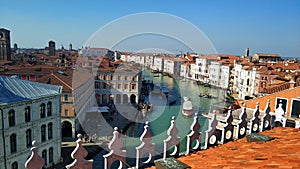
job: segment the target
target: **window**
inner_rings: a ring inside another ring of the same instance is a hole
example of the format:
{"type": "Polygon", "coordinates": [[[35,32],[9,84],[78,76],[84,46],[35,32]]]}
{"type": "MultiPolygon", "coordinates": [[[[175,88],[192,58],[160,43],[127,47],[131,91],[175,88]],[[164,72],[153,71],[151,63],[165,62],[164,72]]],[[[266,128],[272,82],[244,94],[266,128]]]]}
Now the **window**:
{"type": "Polygon", "coordinates": [[[119,74],[117,77],[117,80],[121,80],[121,78],[119,74]]]}
{"type": "Polygon", "coordinates": [[[45,161],[45,165],[47,165],[47,150],[43,150],[42,153],[42,157],[45,161]]]}
{"type": "Polygon", "coordinates": [[[49,163],[52,163],[53,161],[53,148],[51,146],[49,149],[49,163]]]}
{"type": "Polygon", "coordinates": [[[31,130],[29,129],[27,130],[26,131],[26,146],[29,147],[31,146],[32,142],[31,134],[31,130]]]}
{"type": "Polygon", "coordinates": [[[52,139],[53,135],[53,129],[52,128],[53,124],[51,123],[49,123],[48,126],[48,139],[52,139]]]}
{"type": "Polygon", "coordinates": [[[14,169],[18,169],[18,164],[19,163],[15,162],[13,164],[12,162],[11,168],[14,169]]]}
{"type": "Polygon", "coordinates": [[[40,118],[45,118],[45,105],[43,102],[40,106],[40,118]]]}
{"type": "Polygon", "coordinates": [[[25,109],[25,122],[30,122],[31,120],[31,113],[30,106],[27,106],[25,109]]]}
{"type": "Polygon", "coordinates": [[[16,134],[12,134],[10,137],[10,145],[11,153],[15,153],[17,150],[17,145],[16,134]]]}
{"type": "Polygon", "coordinates": [[[52,103],[50,100],[47,104],[47,116],[51,116],[52,114],[52,103]]]}
{"type": "Polygon", "coordinates": [[[8,116],[9,124],[10,127],[15,125],[15,112],[12,108],[11,110],[9,110],[8,114],[9,118],[8,116]]]}
{"type": "Polygon", "coordinates": [[[68,109],[65,109],[64,113],[65,111],[64,115],[67,116],[68,116],[68,109]]]}
{"type": "Polygon", "coordinates": [[[136,85],[134,84],[132,84],[132,90],[135,90],[136,89],[136,85]]]}
{"type": "Polygon", "coordinates": [[[46,140],[46,127],[47,126],[43,125],[41,127],[41,142],[47,141],[46,140]]]}
{"type": "Polygon", "coordinates": [[[124,87],[125,90],[129,89],[128,88],[128,84],[125,84],[124,87]]]}
{"type": "Polygon", "coordinates": [[[68,95],[66,93],[64,96],[64,101],[68,101],[68,95]]]}
{"type": "Polygon", "coordinates": [[[125,81],[127,81],[127,76],[125,76],[125,81]]]}

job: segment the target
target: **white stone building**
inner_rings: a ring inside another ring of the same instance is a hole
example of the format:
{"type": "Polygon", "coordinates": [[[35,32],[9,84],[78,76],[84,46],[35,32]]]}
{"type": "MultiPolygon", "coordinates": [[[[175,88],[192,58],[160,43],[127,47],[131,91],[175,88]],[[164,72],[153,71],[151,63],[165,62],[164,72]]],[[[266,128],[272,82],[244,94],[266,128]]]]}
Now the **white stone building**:
{"type": "Polygon", "coordinates": [[[39,155],[44,158],[46,168],[60,162],[61,152],[61,129],[60,106],[60,98],[62,87],[28,81],[24,81],[16,78],[2,77],[0,75],[0,89],[1,93],[0,102],[0,143],[1,147],[0,152],[0,168],[5,168],[20,169],[25,168],[24,166],[25,162],[31,153],[30,150],[32,141],[35,140],[40,144],[38,145],[39,151],[39,155]]]}
{"type": "Polygon", "coordinates": [[[212,85],[218,87],[219,87],[220,81],[221,64],[220,62],[216,62],[212,61],[212,63],[211,61],[208,67],[209,69],[209,79],[210,85],[212,85]]]}
{"type": "Polygon", "coordinates": [[[181,65],[185,64],[186,62],[187,64],[187,60],[186,58],[176,57],[178,58],[174,57],[167,57],[169,58],[165,59],[164,63],[164,67],[163,72],[167,73],[171,75],[180,76],[180,71],[181,65]]]}
{"type": "Polygon", "coordinates": [[[202,82],[203,82],[207,81],[209,77],[208,68],[208,63],[207,59],[202,58],[200,57],[201,58],[196,58],[196,71],[195,75],[196,79],[197,79],[202,82]]]}
{"type": "Polygon", "coordinates": [[[230,81],[230,77],[231,71],[230,66],[228,66],[222,65],[221,68],[221,74],[219,86],[220,88],[227,89],[229,86],[230,81]]]}
{"type": "Polygon", "coordinates": [[[153,68],[151,69],[156,70],[160,72],[163,72],[164,68],[164,57],[162,56],[155,56],[154,59],[153,68]]]}
{"type": "Polygon", "coordinates": [[[244,64],[244,65],[235,61],[234,66],[234,70],[235,70],[234,74],[235,74],[234,78],[233,91],[239,94],[238,97],[240,99],[247,99],[247,97],[254,97],[255,91],[255,84],[256,68],[254,67],[250,64],[244,64]]]}

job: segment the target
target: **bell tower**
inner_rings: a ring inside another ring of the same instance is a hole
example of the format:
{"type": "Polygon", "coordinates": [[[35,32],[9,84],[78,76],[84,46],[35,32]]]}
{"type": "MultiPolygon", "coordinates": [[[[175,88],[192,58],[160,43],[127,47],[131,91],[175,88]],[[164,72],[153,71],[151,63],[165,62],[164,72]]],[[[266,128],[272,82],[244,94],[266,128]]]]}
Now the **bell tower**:
{"type": "Polygon", "coordinates": [[[6,29],[2,28],[0,28],[0,60],[11,60],[11,55],[10,51],[11,53],[10,38],[10,31],[6,29]]]}

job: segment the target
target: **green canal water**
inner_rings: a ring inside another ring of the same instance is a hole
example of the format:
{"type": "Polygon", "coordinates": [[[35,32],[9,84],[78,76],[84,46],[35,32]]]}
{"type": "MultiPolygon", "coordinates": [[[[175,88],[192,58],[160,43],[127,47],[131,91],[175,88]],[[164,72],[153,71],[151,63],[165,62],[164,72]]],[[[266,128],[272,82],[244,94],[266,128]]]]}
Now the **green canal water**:
{"type": "MultiPolygon", "coordinates": [[[[157,86],[163,86],[167,87],[169,91],[169,99],[176,99],[176,103],[173,105],[166,104],[168,99],[164,96],[153,94],[154,90],[150,91],[150,95],[148,99],[154,106],[153,111],[147,114],[145,118],[142,115],[133,126],[132,124],[122,136],[123,142],[123,149],[126,150],[126,161],[129,166],[135,166],[136,148],[137,146],[141,145],[140,137],[143,133],[145,121],[148,121],[152,138],[151,142],[155,144],[155,158],[161,158],[163,151],[163,142],[167,137],[167,131],[170,126],[172,116],[175,116],[176,124],[178,131],[177,137],[180,137],[180,154],[184,154],[186,151],[186,136],[190,131],[190,127],[193,121],[193,117],[187,117],[182,115],[181,111],[183,100],[182,98],[186,96],[192,101],[194,109],[198,112],[198,120],[201,126],[202,138],[202,143],[208,126],[208,120],[200,114],[206,113],[215,109],[215,106],[211,108],[210,106],[220,102],[219,107],[229,106],[222,102],[226,91],[220,89],[205,87],[202,85],[197,85],[194,81],[185,79],[186,80],[178,80],[174,78],[160,74],[157,78],[148,70],[143,70],[143,79],[152,81],[157,86]],[[199,97],[200,92],[202,94],[210,94],[217,97],[216,99],[212,99],[199,97]]],[[[104,164],[103,155],[109,152],[104,151],[95,156],[93,166],[94,169],[102,169],[104,164]]],[[[113,168],[117,168],[118,163],[114,163],[113,168]]]]}
{"type": "MultiPolygon", "coordinates": [[[[156,144],[157,149],[156,151],[158,154],[162,152],[162,148],[163,142],[167,137],[167,131],[170,126],[172,116],[175,116],[176,122],[176,126],[179,132],[177,136],[181,138],[180,151],[183,154],[186,150],[186,136],[190,131],[190,127],[193,121],[193,117],[187,117],[181,114],[183,100],[182,98],[186,96],[192,101],[194,109],[198,112],[198,119],[201,126],[201,131],[203,134],[206,129],[207,131],[208,120],[200,114],[208,112],[212,110],[211,105],[215,105],[215,103],[221,103],[217,105],[222,107],[227,105],[221,101],[224,97],[224,90],[213,88],[205,87],[202,85],[197,85],[194,81],[185,79],[181,80],[176,79],[172,77],[166,76],[161,75],[163,74],[155,74],[156,76],[159,75],[159,77],[154,77],[154,74],[148,70],[144,70],[143,73],[144,79],[147,80],[153,81],[154,84],[158,86],[164,86],[168,88],[170,97],[174,99],[176,98],[176,103],[173,105],[166,105],[167,99],[168,98],[155,95],[150,93],[149,101],[154,105],[153,111],[147,114],[144,120],[149,122],[150,130],[153,137],[152,142],[156,144]],[[199,93],[206,94],[210,94],[217,97],[216,99],[199,97],[199,93]]],[[[144,123],[136,123],[135,125],[131,126],[125,134],[123,141],[124,147],[129,150],[141,144],[141,142],[139,139],[143,131],[144,123]]]]}

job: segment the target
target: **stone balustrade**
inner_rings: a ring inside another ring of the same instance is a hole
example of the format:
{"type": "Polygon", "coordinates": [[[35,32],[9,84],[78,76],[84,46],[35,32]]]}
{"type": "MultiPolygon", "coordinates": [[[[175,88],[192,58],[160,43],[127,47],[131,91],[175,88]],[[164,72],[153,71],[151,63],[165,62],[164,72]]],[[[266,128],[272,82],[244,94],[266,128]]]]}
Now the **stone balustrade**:
{"type": "MultiPolygon", "coordinates": [[[[276,122],[280,122],[285,127],[285,120],[283,116],[279,116],[275,118],[270,118],[275,115],[270,112],[270,101],[268,101],[264,111],[259,111],[259,104],[258,102],[255,109],[247,109],[244,103],[240,109],[232,111],[230,107],[227,113],[221,115],[213,114],[209,114],[209,122],[207,130],[202,134],[200,131],[201,127],[198,121],[198,114],[196,113],[194,117],[193,122],[190,127],[190,132],[186,136],[186,148],[186,155],[194,151],[198,151],[202,149],[206,149],[213,146],[226,143],[232,140],[239,139],[251,133],[257,133],[262,131],[271,129],[273,124],[276,122]],[[194,146],[191,145],[195,142],[194,146]]],[[[153,164],[155,156],[160,156],[164,159],[171,157],[178,157],[180,148],[180,137],[177,136],[178,132],[176,125],[175,117],[173,116],[171,120],[170,126],[167,132],[167,138],[163,142],[162,154],[155,154],[156,146],[152,141],[152,136],[149,127],[150,123],[145,121],[144,130],[140,138],[141,144],[136,147],[136,161],[135,168],[139,168],[146,164],[153,164]],[[142,157],[147,157],[147,160],[142,160],[142,157]],[[173,152],[169,152],[173,146],[173,152]]],[[[109,151],[108,154],[103,155],[104,160],[104,164],[103,168],[110,169],[112,164],[118,161],[120,165],[119,168],[125,168],[129,167],[126,161],[126,150],[122,150],[123,145],[121,133],[119,133],[118,128],[114,128],[113,137],[108,146],[109,151]]],[[[82,145],[81,137],[79,134],[77,142],[76,140],[77,145],[71,155],[74,160],[72,164],[66,166],[67,169],[91,169],[93,161],[88,161],[83,158],[87,156],[87,152],[82,145]]],[[[36,141],[33,145],[31,157],[27,161],[25,165],[26,169],[40,169],[44,166],[44,161],[37,153],[36,141]]],[[[275,111],[282,113],[281,106],[275,111]]],[[[298,122],[295,126],[299,126],[298,122]]]]}

